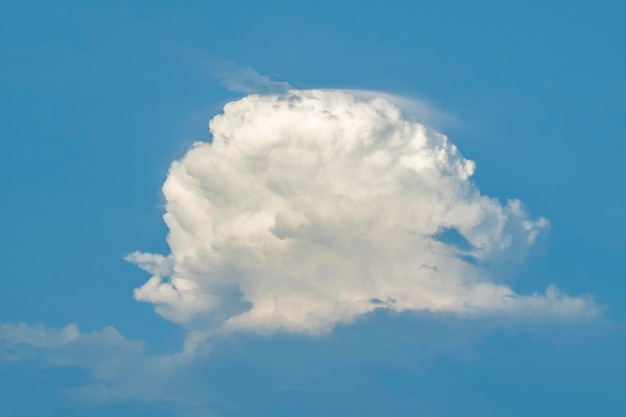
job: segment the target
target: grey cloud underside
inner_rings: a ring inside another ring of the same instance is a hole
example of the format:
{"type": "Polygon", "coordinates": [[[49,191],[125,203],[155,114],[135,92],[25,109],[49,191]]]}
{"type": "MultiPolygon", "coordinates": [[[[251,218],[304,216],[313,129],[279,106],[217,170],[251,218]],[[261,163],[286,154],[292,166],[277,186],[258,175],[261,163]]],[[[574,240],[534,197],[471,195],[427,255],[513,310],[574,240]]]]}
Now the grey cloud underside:
{"type": "Polygon", "coordinates": [[[251,95],[226,105],[223,112],[210,122],[213,143],[196,143],[182,159],[173,163],[163,188],[171,254],[166,256],[136,252],[126,257],[153,276],[135,292],[136,299],[154,304],[162,317],[197,328],[265,332],[281,331],[317,333],[330,330],[336,323],[348,323],[380,307],[401,312],[423,310],[474,316],[492,314],[535,319],[556,318],[579,319],[597,316],[599,309],[590,298],[564,295],[552,285],[545,292],[522,296],[498,281],[489,265],[522,262],[535,239],[549,226],[545,218],[531,218],[520,201],[512,199],[505,204],[481,194],[470,178],[475,166],[445,136],[406,118],[398,108],[383,98],[332,90],[293,90],[273,95],[251,95]],[[452,230],[461,246],[441,238],[452,230]]]}

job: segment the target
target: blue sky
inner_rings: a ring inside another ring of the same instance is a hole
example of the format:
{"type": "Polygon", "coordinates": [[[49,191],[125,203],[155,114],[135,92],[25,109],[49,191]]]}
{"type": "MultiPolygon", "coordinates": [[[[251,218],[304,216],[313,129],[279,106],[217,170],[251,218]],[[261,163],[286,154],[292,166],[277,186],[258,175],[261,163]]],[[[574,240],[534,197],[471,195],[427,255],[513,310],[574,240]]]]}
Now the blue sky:
{"type": "Polygon", "coordinates": [[[0,6],[0,104],[3,117],[0,195],[0,257],[3,267],[0,295],[0,323],[6,324],[0,337],[0,405],[3,415],[130,416],[222,415],[227,416],[438,416],[620,415],[626,408],[623,392],[626,288],[623,263],[626,201],[624,192],[626,57],[622,51],[624,6],[617,2],[382,2],[225,2],[221,4],[152,2],[150,6],[120,1],[91,7],[78,2],[24,2],[0,6]],[[122,258],[135,250],[168,255],[165,199],[161,192],[171,162],[182,158],[194,141],[211,141],[207,125],[226,103],[246,95],[224,85],[243,79],[249,70],[299,89],[329,88],[377,91],[415,99],[449,116],[434,124],[477,166],[473,181],[482,194],[502,200],[519,197],[533,219],[544,216],[551,224],[520,265],[498,268],[498,280],[521,294],[541,293],[552,283],[567,295],[591,294],[603,312],[590,321],[465,316],[449,312],[378,310],[322,333],[238,331],[212,340],[201,355],[175,363],[171,372],[153,370],[150,359],[174,356],[197,323],[177,323],[154,313],[154,306],[133,299],[133,290],[147,282],[148,275],[122,258]],[[98,403],[79,389],[96,381],[125,393],[98,403]],[[98,374],[111,358],[138,367],[103,379],[98,374]],[[83,331],[73,340],[73,330],[59,331],[73,322],[83,331]],[[120,336],[99,332],[111,325],[120,336]],[[215,68],[226,65],[226,76],[215,68]]]}

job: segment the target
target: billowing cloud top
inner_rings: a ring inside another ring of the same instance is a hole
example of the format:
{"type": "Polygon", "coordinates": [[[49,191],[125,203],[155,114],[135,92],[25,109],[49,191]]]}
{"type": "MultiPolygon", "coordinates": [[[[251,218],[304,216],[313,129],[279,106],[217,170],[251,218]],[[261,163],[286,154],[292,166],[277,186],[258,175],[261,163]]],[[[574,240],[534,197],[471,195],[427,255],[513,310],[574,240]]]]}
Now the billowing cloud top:
{"type": "Polygon", "coordinates": [[[274,95],[251,95],[226,105],[223,112],[210,122],[213,143],[196,143],[183,159],[173,163],[163,188],[171,254],[166,256],[136,252],[126,257],[154,276],[134,293],[138,300],[154,303],[158,312],[168,319],[194,327],[264,332],[281,331],[317,333],[331,329],[336,323],[349,322],[380,307],[398,311],[423,310],[471,315],[494,314],[521,317],[591,317],[599,310],[591,299],[563,295],[552,285],[544,294],[518,295],[508,286],[498,282],[490,265],[521,262],[539,233],[549,225],[545,218],[531,219],[518,199],[505,203],[482,195],[470,179],[475,167],[442,135],[404,117],[400,110],[384,98],[358,97],[345,91],[316,90],[292,91],[274,95]]]}

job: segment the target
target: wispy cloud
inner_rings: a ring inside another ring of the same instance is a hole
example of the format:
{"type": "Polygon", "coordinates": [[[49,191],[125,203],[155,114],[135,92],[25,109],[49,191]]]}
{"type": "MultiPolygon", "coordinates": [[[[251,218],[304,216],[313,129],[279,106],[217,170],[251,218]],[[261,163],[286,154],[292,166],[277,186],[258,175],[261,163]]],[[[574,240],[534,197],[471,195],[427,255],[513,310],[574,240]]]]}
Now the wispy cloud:
{"type": "Polygon", "coordinates": [[[143,341],[130,339],[110,327],[97,331],[83,332],[74,324],[58,329],[41,325],[13,324],[0,324],[0,370],[4,361],[30,361],[53,368],[76,367],[86,371],[88,379],[83,386],[59,387],[69,398],[86,408],[121,402],[139,402],[166,410],[179,417],[215,417],[237,409],[237,415],[258,415],[264,407],[269,408],[273,401],[284,401],[295,397],[320,405],[320,396],[330,381],[359,389],[346,369],[375,367],[421,374],[434,365],[437,357],[451,356],[458,360],[475,355],[475,347],[491,326],[483,321],[466,321],[453,317],[428,314],[390,314],[380,311],[371,315],[368,320],[341,327],[331,337],[314,340],[307,338],[277,337],[271,338],[250,334],[208,340],[206,334],[192,332],[179,353],[152,355],[143,341]],[[324,368],[325,377],[319,380],[320,367],[324,368]],[[242,392],[247,398],[242,402],[242,392]]]}
{"type": "Polygon", "coordinates": [[[403,117],[410,121],[416,122],[434,128],[441,129],[456,125],[459,123],[457,116],[424,100],[414,97],[391,92],[386,92],[374,90],[360,89],[342,89],[338,91],[343,91],[361,100],[366,100],[383,99],[394,105],[403,112],[403,117]]]}
{"type": "Polygon", "coordinates": [[[235,64],[229,61],[209,61],[208,67],[215,77],[221,82],[223,86],[232,91],[247,94],[265,94],[280,93],[288,90],[292,88],[288,82],[272,80],[269,76],[261,75],[253,68],[248,66],[235,64]]]}
{"type": "Polygon", "coordinates": [[[104,403],[132,400],[139,400],[149,403],[157,403],[175,410],[182,411],[196,409],[206,404],[206,396],[197,394],[187,388],[183,382],[189,379],[185,374],[191,364],[195,363],[203,357],[193,340],[196,335],[192,332],[185,347],[181,352],[167,355],[151,355],[146,353],[144,341],[127,339],[114,328],[109,326],[99,331],[81,332],[76,324],[72,324],[58,330],[41,325],[30,325],[23,323],[1,323],[0,328],[0,362],[38,361],[52,367],[77,367],[86,370],[91,377],[87,385],[67,388],[66,393],[79,402],[96,405],[104,403]]]}

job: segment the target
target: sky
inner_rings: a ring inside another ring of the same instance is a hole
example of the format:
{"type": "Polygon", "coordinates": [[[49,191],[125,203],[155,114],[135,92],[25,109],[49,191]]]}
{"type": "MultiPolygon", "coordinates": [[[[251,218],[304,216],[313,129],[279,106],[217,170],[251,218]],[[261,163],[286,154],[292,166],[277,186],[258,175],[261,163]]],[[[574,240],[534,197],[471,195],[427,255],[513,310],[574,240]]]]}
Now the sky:
{"type": "Polygon", "coordinates": [[[16,2],[0,6],[0,108],[2,116],[0,190],[0,410],[11,417],[42,416],[403,416],[417,417],[486,416],[620,415],[626,412],[624,388],[626,336],[625,219],[626,56],[622,51],[624,6],[616,1],[330,2],[102,2],[16,2]]]}

